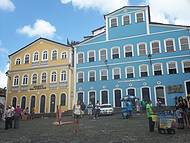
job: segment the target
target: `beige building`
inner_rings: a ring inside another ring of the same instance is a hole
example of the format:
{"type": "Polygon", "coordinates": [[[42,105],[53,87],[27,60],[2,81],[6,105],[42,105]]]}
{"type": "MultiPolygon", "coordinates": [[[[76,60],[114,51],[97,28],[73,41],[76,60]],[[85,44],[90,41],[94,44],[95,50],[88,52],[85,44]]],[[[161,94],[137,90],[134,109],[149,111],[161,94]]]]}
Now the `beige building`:
{"type": "Polygon", "coordinates": [[[29,110],[35,109],[35,113],[45,113],[56,112],[56,106],[61,104],[62,111],[66,111],[72,109],[72,103],[74,94],[73,87],[73,68],[72,63],[73,51],[71,47],[48,39],[40,38],[24,47],[10,55],[9,56],[10,61],[10,65],[9,69],[7,73],[8,77],[7,94],[7,105],[11,105],[15,106],[19,104],[23,109],[29,106],[29,110]]]}

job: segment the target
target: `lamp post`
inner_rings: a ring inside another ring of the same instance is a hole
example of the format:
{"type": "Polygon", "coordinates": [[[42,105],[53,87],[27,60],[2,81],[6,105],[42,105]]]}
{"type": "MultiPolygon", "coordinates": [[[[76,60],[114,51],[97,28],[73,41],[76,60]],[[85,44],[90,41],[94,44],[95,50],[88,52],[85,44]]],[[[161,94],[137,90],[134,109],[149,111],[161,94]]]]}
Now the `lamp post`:
{"type": "Polygon", "coordinates": [[[148,56],[149,62],[151,66],[152,64],[152,54],[149,53],[148,56]]]}

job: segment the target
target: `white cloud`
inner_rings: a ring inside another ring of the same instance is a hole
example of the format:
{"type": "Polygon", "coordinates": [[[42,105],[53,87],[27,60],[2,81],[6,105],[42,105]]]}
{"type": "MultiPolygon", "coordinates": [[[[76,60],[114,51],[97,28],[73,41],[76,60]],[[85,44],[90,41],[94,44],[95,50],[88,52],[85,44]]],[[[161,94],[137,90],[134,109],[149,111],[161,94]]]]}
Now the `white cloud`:
{"type": "Polygon", "coordinates": [[[190,25],[190,0],[146,0],[146,4],[150,5],[151,15],[151,20],[154,21],[158,22],[169,23],[185,25],[190,25]]]}
{"type": "Polygon", "coordinates": [[[61,3],[64,4],[72,3],[72,5],[80,9],[93,9],[99,11],[104,14],[115,10],[127,5],[128,4],[128,0],[61,0],[61,3]]]}
{"type": "Polygon", "coordinates": [[[14,11],[15,10],[15,6],[13,2],[10,0],[0,0],[0,9],[10,11],[14,11]]]}
{"type": "Polygon", "coordinates": [[[51,23],[49,23],[49,22],[42,19],[37,19],[35,23],[34,22],[33,26],[29,25],[26,25],[21,28],[17,29],[17,33],[18,32],[22,34],[25,34],[30,37],[32,37],[37,36],[50,38],[54,36],[56,31],[56,30],[55,26],[51,25],[51,23]]]}
{"type": "Polygon", "coordinates": [[[9,64],[7,64],[5,70],[3,71],[0,70],[0,87],[2,88],[7,87],[7,77],[5,73],[6,73],[6,72],[9,68],[9,64]]]}

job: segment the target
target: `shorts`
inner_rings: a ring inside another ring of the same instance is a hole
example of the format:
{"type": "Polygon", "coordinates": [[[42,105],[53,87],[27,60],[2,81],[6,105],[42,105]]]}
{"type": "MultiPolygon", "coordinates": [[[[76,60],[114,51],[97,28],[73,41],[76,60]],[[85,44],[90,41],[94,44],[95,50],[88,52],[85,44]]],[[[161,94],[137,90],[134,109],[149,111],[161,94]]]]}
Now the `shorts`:
{"type": "Polygon", "coordinates": [[[79,119],[80,117],[80,115],[74,114],[74,119],[79,119]]]}

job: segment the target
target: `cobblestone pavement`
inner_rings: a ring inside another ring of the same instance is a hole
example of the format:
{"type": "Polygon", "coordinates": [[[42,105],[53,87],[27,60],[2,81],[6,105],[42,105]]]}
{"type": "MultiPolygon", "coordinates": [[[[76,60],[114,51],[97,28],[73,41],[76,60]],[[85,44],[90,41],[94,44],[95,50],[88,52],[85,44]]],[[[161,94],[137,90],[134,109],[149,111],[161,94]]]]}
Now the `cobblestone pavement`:
{"type": "MultiPolygon", "coordinates": [[[[145,115],[135,115],[130,119],[122,119],[118,113],[117,115],[100,117],[99,119],[95,120],[90,120],[86,117],[83,117],[80,122],[80,132],[77,136],[73,132],[74,124],[63,125],[60,127],[53,125],[55,118],[43,118],[45,119],[40,118],[32,120],[25,121],[21,121],[19,129],[4,130],[1,122],[0,137],[0,143],[59,143],[118,143],[190,143],[190,129],[176,130],[176,135],[170,135],[166,134],[164,135],[160,134],[156,131],[152,133],[148,132],[148,123],[146,119],[145,115]]],[[[66,116],[61,119],[64,121],[72,121],[72,116],[66,116]]]]}

